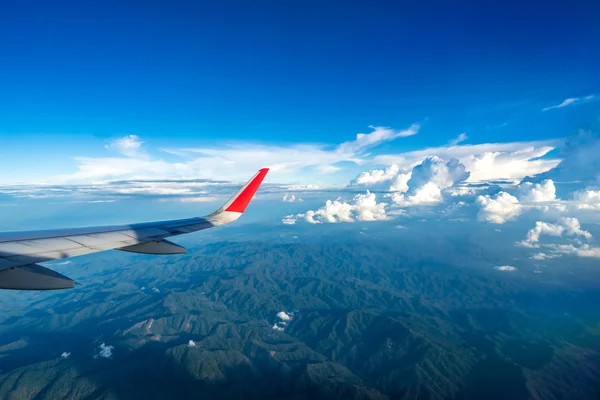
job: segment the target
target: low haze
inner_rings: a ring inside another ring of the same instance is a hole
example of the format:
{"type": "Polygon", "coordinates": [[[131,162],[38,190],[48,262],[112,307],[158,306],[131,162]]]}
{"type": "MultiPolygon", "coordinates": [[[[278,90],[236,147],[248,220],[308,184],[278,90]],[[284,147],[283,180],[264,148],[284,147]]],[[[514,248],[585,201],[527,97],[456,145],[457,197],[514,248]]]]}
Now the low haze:
{"type": "Polygon", "coordinates": [[[600,68],[598,6],[590,2],[555,4],[535,2],[281,2],[33,2],[7,2],[0,15],[0,232],[134,223],[204,216],[218,209],[260,168],[271,169],[243,215],[233,224],[173,238],[187,250],[186,255],[153,256],[111,251],[43,263],[78,283],[73,289],[47,292],[0,291],[0,399],[248,398],[399,399],[593,399],[600,395],[600,68]]]}

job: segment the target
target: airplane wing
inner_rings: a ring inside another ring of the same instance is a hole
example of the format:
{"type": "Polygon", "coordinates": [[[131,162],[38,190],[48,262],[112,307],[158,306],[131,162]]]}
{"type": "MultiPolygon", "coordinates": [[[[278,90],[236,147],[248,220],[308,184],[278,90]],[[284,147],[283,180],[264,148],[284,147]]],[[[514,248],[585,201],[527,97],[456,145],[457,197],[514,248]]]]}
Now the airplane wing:
{"type": "Polygon", "coordinates": [[[143,223],[128,225],[94,227],[40,231],[0,233],[0,289],[31,290],[48,290],[74,288],[73,280],[36,263],[44,262],[113,249],[136,253],[151,254],[177,254],[184,253],[186,249],[164,239],[169,237],[193,232],[226,224],[237,220],[244,211],[268,172],[268,168],[263,168],[249,181],[226,203],[218,210],[207,216],[176,220],[143,223]]]}

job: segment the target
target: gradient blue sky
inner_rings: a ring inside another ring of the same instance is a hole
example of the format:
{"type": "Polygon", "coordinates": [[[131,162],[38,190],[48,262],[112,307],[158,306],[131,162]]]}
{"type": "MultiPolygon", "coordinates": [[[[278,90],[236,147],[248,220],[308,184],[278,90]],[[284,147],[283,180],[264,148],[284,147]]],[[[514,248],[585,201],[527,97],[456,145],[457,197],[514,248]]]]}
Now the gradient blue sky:
{"type": "MultiPolygon", "coordinates": [[[[485,2],[477,1],[439,2],[227,1],[212,2],[4,1],[0,18],[0,184],[5,185],[0,200],[4,228],[35,223],[57,207],[41,189],[28,197],[14,196],[7,184],[48,182],[62,185],[139,178],[214,178],[239,181],[252,175],[257,167],[291,160],[284,175],[274,170],[267,182],[271,184],[312,183],[343,188],[362,171],[388,166],[410,153],[412,162],[422,160],[411,152],[439,147],[443,157],[458,157],[471,173],[492,181],[498,178],[515,180],[549,169],[534,166],[538,151],[522,161],[518,152],[543,148],[545,140],[564,139],[584,130],[597,132],[600,101],[599,2],[577,1],[557,5],[546,2],[485,2]],[[370,126],[390,127],[392,137],[356,150],[356,134],[372,132],[370,126]],[[503,151],[513,164],[469,165],[468,160],[503,151]],[[482,144],[476,151],[463,147],[446,151],[451,141],[463,132],[468,138],[461,145],[482,144]],[[135,135],[136,149],[130,151],[114,144],[127,135],[135,135]],[[506,151],[489,143],[523,142],[506,151]],[[353,150],[339,158],[340,144],[347,142],[353,150]],[[107,164],[127,169],[116,173],[101,171],[107,164]],[[206,158],[199,161],[190,149],[202,149],[206,158]],[[413,125],[417,127],[414,135],[399,134],[413,125]],[[13,212],[9,204],[22,205],[21,212],[13,212]],[[304,158],[332,158],[301,163],[304,158]],[[500,176],[493,171],[505,168],[509,171],[500,176]],[[515,171],[522,167],[524,172],[515,179],[515,171]]],[[[95,207],[111,221],[149,217],[150,213],[139,214],[140,205],[110,191],[102,196],[116,203],[97,203],[93,206],[64,205],[46,221],[64,220],[69,213],[97,221],[95,207]],[[108,216],[111,209],[120,217],[108,216]]],[[[142,199],[145,208],[176,216],[190,209],[212,209],[212,204],[157,202],[160,192],[142,199]]],[[[307,196],[304,206],[280,204],[285,214],[315,207],[334,195],[307,196]]],[[[545,160],[558,155],[560,144],[552,142],[557,151],[540,152],[545,160]]],[[[568,193],[557,180],[556,191],[568,193]]]]}
{"type": "Polygon", "coordinates": [[[416,122],[424,123],[420,136],[401,142],[407,149],[440,144],[466,130],[474,142],[563,137],[591,120],[592,107],[578,107],[565,113],[540,114],[540,109],[571,97],[581,97],[600,91],[600,53],[596,51],[600,33],[597,22],[600,6],[588,0],[549,6],[547,2],[362,2],[284,2],[280,1],[158,2],[5,1],[0,19],[1,74],[0,119],[4,164],[27,153],[56,163],[56,169],[69,169],[61,158],[77,154],[98,155],[104,148],[96,142],[133,132],[154,146],[190,146],[222,140],[247,140],[265,142],[313,142],[340,143],[373,124],[401,128],[416,122]]]}

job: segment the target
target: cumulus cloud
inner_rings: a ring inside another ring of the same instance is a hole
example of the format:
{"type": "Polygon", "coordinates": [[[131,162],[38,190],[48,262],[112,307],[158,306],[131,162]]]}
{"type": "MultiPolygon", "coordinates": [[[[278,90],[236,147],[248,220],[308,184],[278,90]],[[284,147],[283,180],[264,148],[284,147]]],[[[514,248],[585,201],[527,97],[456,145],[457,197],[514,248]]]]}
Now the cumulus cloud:
{"type": "Polygon", "coordinates": [[[580,257],[589,258],[600,258],[600,247],[594,247],[587,244],[583,244],[579,246],[575,246],[572,244],[561,245],[549,244],[544,246],[549,249],[557,255],[565,254],[568,255],[575,255],[580,257]]]}
{"type": "Polygon", "coordinates": [[[196,343],[195,341],[190,339],[188,343],[188,347],[197,347],[196,343]]]}
{"type": "Polygon", "coordinates": [[[527,142],[493,143],[473,145],[462,145],[437,147],[391,155],[379,155],[374,158],[375,162],[386,165],[396,164],[401,168],[413,167],[429,157],[435,156],[448,160],[455,158],[470,172],[467,183],[483,183],[499,181],[513,182],[517,183],[527,176],[534,176],[548,171],[556,167],[562,160],[548,157],[541,158],[554,149],[561,142],[557,141],[533,141],[527,142]]]}
{"type": "Polygon", "coordinates": [[[435,184],[438,188],[442,189],[450,187],[457,183],[467,180],[470,174],[466,170],[464,165],[454,158],[447,162],[436,156],[428,157],[419,164],[413,168],[411,177],[408,183],[409,188],[419,188],[429,183],[435,184]]]}
{"type": "Polygon", "coordinates": [[[316,210],[309,210],[304,213],[293,216],[288,216],[281,221],[285,224],[294,224],[297,218],[303,218],[307,223],[316,224],[326,222],[330,223],[343,222],[354,222],[356,219],[360,221],[375,221],[388,219],[386,212],[386,203],[377,203],[375,194],[368,191],[364,194],[359,194],[354,197],[352,203],[343,202],[339,198],[335,200],[327,200],[324,206],[316,210]]]}
{"type": "Polygon", "coordinates": [[[590,232],[581,229],[580,223],[578,219],[565,217],[560,219],[556,224],[539,221],[536,222],[535,227],[528,231],[526,239],[520,243],[523,247],[536,248],[540,247],[539,242],[542,235],[561,237],[565,234],[569,236],[581,236],[587,239],[591,239],[592,236],[590,232]]]}
{"type": "Polygon", "coordinates": [[[296,216],[292,215],[289,215],[282,219],[282,223],[286,225],[294,225],[296,222],[296,216]]]}
{"type": "Polygon", "coordinates": [[[504,265],[506,266],[498,266],[493,269],[495,269],[499,271],[503,271],[510,272],[516,271],[517,269],[516,267],[512,266],[504,265]]]}
{"type": "Polygon", "coordinates": [[[292,318],[293,317],[289,314],[283,311],[281,311],[276,315],[280,320],[285,321],[290,321],[292,318]]]}
{"type": "Polygon", "coordinates": [[[284,311],[279,311],[276,316],[279,320],[279,321],[275,323],[272,327],[272,329],[279,331],[284,331],[285,327],[287,326],[288,322],[292,320],[293,316],[293,313],[287,313],[284,311]]]}
{"type": "Polygon", "coordinates": [[[411,178],[412,172],[411,170],[401,170],[397,165],[393,164],[385,169],[374,169],[360,173],[355,179],[350,182],[348,186],[352,187],[361,186],[366,186],[372,188],[378,188],[385,190],[399,192],[406,192],[408,189],[408,182],[411,178]]]}
{"type": "Polygon", "coordinates": [[[540,252],[532,255],[530,258],[534,260],[541,261],[558,257],[557,255],[542,253],[544,252],[540,252]]]}
{"type": "Polygon", "coordinates": [[[70,357],[71,353],[69,352],[64,352],[61,354],[61,358],[65,359],[69,357],[70,357]]]}
{"type": "Polygon", "coordinates": [[[303,200],[302,198],[298,198],[293,194],[289,194],[285,193],[283,197],[283,202],[287,202],[291,203],[296,202],[302,202],[303,200]]]}
{"type": "Polygon", "coordinates": [[[478,214],[478,220],[497,224],[501,224],[514,219],[521,214],[521,206],[517,198],[508,193],[501,191],[494,197],[487,195],[482,195],[478,196],[477,201],[481,208],[478,214]]]}
{"type": "Polygon", "coordinates": [[[551,179],[547,179],[539,183],[535,184],[530,182],[526,182],[519,185],[519,189],[520,193],[519,197],[521,202],[550,202],[556,200],[556,189],[554,183],[551,179]]]}
{"type": "Polygon", "coordinates": [[[446,162],[446,161],[434,156],[426,158],[423,162],[415,166],[411,172],[410,178],[407,182],[407,193],[394,193],[391,197],[393,202],[398,206],[405,207],[419,205],[435,205],[443,202],[443,198],[442,189],[449,188],[458,183],[464,182],[468,178],[469,174],[461,163],[456,158],[446,162]]]}
{"type": "Polygon", "coordinates": [[[408,196],[400,193],[396,193],[392,195],[392,201],[399,206],[406,207],[420,205],[434,205],[442,203],[443,199],[441,190],[434,182],[427,182],[413,192],[414,194],[408,196]]]}
{"type": "Polygon", "coordinates": [[[580,98],[577,97],[573,98],[568,98],[559,104],[553,105],[542,109],[543,112],[554,109],[562,108],[573,105],[587,102],[593,100],[595,96],[594,95],[590,95],[580,98]]]}
{"type": "Polygon", "coordinates": [[[141,152],[141,147],[143,143],[140,138],[136,135],[129,135],[124,137],[113,140],[111,143],[105,146],[107,149],[116,151],[121,154],[128,157],[137,157],[143,155],[141,152]]]}
{"type": "Polygon", "coordinates": [[[586,190],[578,191],[573,194],[573,199],[578,209],[591,210],[600,210],[600,190],[594,190],[588,189],[586,190]]]}
{"type": "Polygon", "coordinates": [[[114,346],[106,345],[105,343],[101,343],[99,347],[99,352],[93,357],[96,358],[111,358],[113,354],[114,346]]]}

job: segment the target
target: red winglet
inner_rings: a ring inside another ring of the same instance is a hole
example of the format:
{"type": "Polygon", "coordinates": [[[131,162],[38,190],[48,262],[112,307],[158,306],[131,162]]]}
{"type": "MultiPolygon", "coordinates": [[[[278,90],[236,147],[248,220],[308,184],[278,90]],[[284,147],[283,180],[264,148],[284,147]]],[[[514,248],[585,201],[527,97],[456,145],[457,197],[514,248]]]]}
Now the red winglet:
{"type": "Polygon", "coordinates": [[[236,212],[243,213],[249,203],[269,170],[268,168],[262,168],[254,177],[241,191],[235,198],[231,204],[224,211],[232,212],[236,212]]]}

